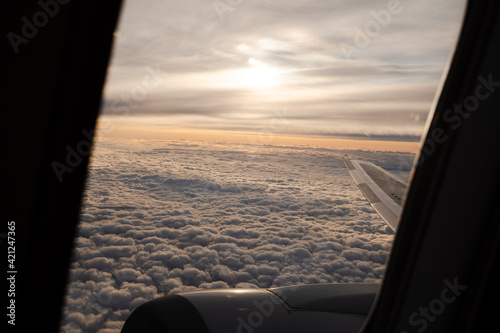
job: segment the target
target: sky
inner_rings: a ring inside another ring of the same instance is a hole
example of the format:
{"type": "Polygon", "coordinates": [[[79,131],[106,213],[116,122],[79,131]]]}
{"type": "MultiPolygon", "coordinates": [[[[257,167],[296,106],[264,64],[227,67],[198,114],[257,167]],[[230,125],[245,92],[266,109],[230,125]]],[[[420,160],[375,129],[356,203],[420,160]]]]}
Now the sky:
{"type": "Polygon", "coordinates": [[[256,0],[225,0],[149,1],[127,0],[121,16],[105,90],[100,126],[108,137],[136,136],[146,138],[190,138],[203,133],[212,140],[240,141],[248,134],[263,133],[267,135],[306,138],[366,139],[417,142],[422,134],[426,120],[459,30],[464,1],[410,1],[296,0],[278,1],[256,0]]]}

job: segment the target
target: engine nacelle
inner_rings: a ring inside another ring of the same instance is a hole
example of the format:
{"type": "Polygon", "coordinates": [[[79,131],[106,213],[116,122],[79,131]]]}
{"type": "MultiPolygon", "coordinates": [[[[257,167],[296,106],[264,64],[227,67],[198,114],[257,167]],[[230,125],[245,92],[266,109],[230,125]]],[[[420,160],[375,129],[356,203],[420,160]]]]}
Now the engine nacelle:
{"type": "Polygon", "coordinates": [[[221,289],[184,293],[165,296],[146,303],[135,310],[124,325],[122,333],[164,332],[173,333],[179,332],[218,333],[285,333],[325,332],[354,333],[359,331],[370,310],[379,287],[379,284],[318,284],[267,289],[221,289]]]}

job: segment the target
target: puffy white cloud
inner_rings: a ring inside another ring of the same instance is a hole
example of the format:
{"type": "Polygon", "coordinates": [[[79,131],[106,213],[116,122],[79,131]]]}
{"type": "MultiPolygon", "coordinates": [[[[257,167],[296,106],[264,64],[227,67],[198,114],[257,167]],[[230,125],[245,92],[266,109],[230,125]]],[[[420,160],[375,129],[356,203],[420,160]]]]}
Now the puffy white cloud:
{"type": "Polygon", "coordinates": [[[106,234],[104,235],[98,234],[95,235],[89,238],[95,245],[101,247],[107,245],[135,245],[134,239],[130,238],[123,237],[119,235],[115,234],[106,234]]]}
{"type": "Polygon", "coordinates": [[[235,284],[237,280],[236,276],[236,272],[232,270],[228,267],[223,265],[216,265],[210,269],[210,274],[212,278],[212,280],[217,280],[225,282],[230,285],[234,285],[235,284]]]}
{"type": "MultiPolygon", "coordinates": [[[[88,181],[66,298],[65,314],[61,330],[65,332],[118,332],[131,310],[153,298],[170,293],[219,288],[264,288],[309,283],[334,283],[375,281],[381,279],[394,235],[368,204],[356,187],[341,159],[346,156],[375,161],[377,154],[364,151],[343,151],[301,147],[265,147],[265,154],[247,154],[248,147],[239,145],[172,142],[141,143],[107,140],[97,145],[88,181]]],[[[399,153],[385,153],[379,157],[385,167],[394,170],[399,168],[399,153]]]]}
{"type": "Polygon", "coordinates": [[[231,287],[225,282],[223,281],[216,281],[214,282],[209,282],[211,283],[204,282],[199,285],[200,288],[203,289],[226,289],[231,287]]]}
{"type": "Polygon", "coordinates": [[[136,281],[142,274],[139,272],[131,268],[125,268],[123,269],[114,270],[113,275],[117,280],[118,282],[131,281],[136,281]]]}
{"type": "Polygon", "coordinates": [[[104,257],[94,257],[96,258],[89,259],[81,262],[82,266],[86,268],[95,268],[99,270],[100,271],[111,271],[114,265],[114,261],[115,260],[104,257]]]}
{"type": "Polygon", "coordinates": [[[188,267],[183,270],[181,274],[182,281],[184,281],[186,285],[199,286],[201,283],[206,282],[210,282],[210,275],[207,273],[198,269],[192,267],[188,267]]]}
{"type": "Polygon", "coordinates": [[[122,257],[129,257],[136,252],[137,252],[137,249],[133,246],[105,246],[99,248],[99,251],[103,256],[115,259],[118,259],[122,257]]]}
{"type": "Polygon", "coordinates": [[[111,286],[102,289],[97,293],[95,298],[98,303],[103,306],[109,308],[115,309],[119,309],[128,308],[129,305],[133,298],[129,290],[123,289],[116,289],[111,286]]]}

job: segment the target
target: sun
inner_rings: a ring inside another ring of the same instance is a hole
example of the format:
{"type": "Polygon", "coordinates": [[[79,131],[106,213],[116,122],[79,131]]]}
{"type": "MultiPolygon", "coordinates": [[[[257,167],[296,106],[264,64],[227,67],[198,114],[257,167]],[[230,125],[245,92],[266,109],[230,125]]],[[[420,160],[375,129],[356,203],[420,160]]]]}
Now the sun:
{"type": "Polygon", "coordinates": [[[242,84],[248,87],[259,89],[260,88],[269,88],[277,86],[279,82],[279,75],[278,70],[266,64],[259,60],[251,57],[248,61],[251,67],[242,70],[241,75],[242,84]]]}
{"type": "Polygon", "coordinates": [[[223,72],[218,74],[217,83],[218,86],[234,88],[251,89],[263,91],[267,89],[276,87],[280,85],[282,81],[281,77],[282,75],[282,70],[271,66],[255,58],[250,57],[244,67],[223,72]]]}

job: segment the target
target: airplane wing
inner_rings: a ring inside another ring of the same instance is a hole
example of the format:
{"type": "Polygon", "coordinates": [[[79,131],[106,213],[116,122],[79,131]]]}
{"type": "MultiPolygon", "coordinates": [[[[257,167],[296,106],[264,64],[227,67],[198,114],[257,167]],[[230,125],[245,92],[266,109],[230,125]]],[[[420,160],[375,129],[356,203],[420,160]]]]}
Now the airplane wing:
{"type": "Polygon", "coordinates": [[[366,198],[377,212],[390,227],[395,231],[398,225],[402,202],[408,185],[398,179],[392,174],[380,167],[372,163],[360,160],[344,160],[345,164],[358,187],[366,198]]]}

